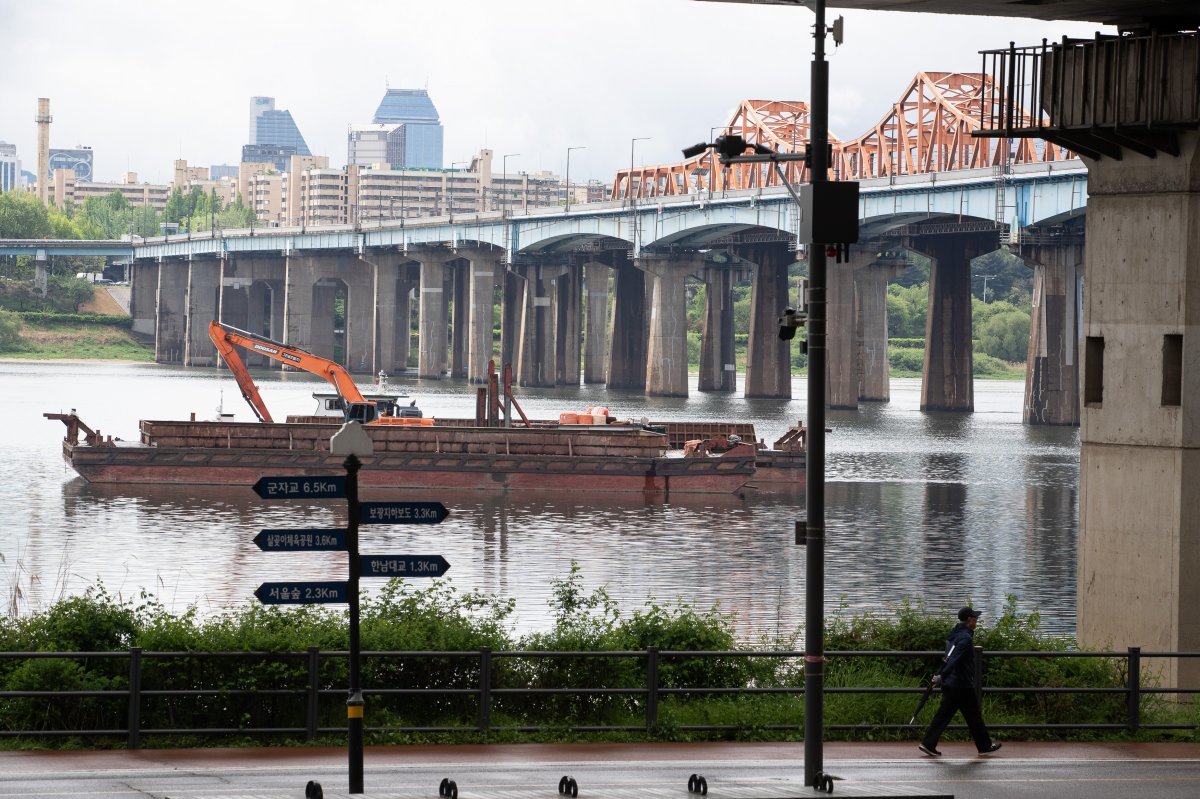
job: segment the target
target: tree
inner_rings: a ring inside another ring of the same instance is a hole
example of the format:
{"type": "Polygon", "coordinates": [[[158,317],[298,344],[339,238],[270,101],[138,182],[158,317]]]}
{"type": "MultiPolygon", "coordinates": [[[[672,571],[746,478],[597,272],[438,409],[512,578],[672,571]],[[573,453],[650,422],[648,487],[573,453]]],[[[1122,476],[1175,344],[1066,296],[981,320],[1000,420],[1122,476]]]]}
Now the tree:
{"type": "Polygon", "coordinates": [[[48,237],[51,232],[47,208],[31,193],[18,191],[0,193],[0,238],[19,239],[38,239],[48,237]]]}
{"type": "Polygon", "coordinates": [[[1013,363],[1025,362],[1027,356],[1029,337],[1030,314],[1015,309],[995,314],[982,325],[979,336],[980,348],[985,354],[1013,363]]]}
{"type": "Polygon", "coordinates": [[[928,311],[928,284],[908,286],[892,284],[888,286],[887,300],[888,326],[888,335],[892,338],[924,338],[926,319],[928,311]]]}

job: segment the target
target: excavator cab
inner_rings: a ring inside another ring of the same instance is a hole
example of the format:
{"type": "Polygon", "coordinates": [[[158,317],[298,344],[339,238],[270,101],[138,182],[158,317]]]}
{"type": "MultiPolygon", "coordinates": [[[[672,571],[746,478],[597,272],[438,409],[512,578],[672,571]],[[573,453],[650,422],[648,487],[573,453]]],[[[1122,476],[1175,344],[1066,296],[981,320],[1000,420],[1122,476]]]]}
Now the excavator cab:
{"type": "Polygon", "coordinates": [[[354,421],[365,425],[375,421],[379,416],[378,408],[374,403],[368,402],[356,402],[354,403],[348,403],[346,407],[346,421],[354,421]]]}

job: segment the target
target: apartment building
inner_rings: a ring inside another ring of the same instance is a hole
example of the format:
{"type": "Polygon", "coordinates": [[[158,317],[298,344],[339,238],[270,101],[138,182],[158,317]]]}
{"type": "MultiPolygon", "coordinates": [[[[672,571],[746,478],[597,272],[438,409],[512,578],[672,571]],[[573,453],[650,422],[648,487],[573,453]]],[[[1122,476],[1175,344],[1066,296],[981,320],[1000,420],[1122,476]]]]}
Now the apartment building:
{"type": "Polygon", "coordinates": [[[92,197],[104,197],[116,191],[121,193],[132,206],[148,206],[160,211],[164,209],[172,189],[171,185],[161,184],[137,183],[137,172],[126,172],[119,183],[80,181],[74,168],[61,168],[54,170],[51,197],[54,204],[61,208],[68,202],[79,205],[92,197]]]}

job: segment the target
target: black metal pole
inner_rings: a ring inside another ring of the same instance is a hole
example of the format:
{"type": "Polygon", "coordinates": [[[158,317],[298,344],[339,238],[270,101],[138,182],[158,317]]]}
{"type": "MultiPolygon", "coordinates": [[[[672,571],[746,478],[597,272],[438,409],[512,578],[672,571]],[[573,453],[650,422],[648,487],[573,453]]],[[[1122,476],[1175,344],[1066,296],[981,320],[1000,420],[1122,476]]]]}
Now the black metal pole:
{"type": "MultiPolygon", "coordinates": [[[[806,492],[805,650],[804,765],[806,786],[815,786],[823,768],[824,612],[824,524],[826,345],[826,298],[827,284],[826,253],[823,245],[809,243],[809,315],[807,327],[808,367],[807,382],[808,434],[806,492]]],[[[828,73],[825,58],[825,0],[815,0],[814,55],[811,73],[809,179],[814,185],[828,180],[828,73]]]]}
{"type": "Polygon", "coordinates": [[[344,466],[347,474],[346,491],[348,502],[348,516],[346,540],[349,564],[348,597],[349,610],[350,682],[347,702],[349,773],[349,794],[361,794],[364,790],[363,765],[363,746],[364,704],[361,687],[361,656],[359,602],[359,583],[361,575],[361,562],[359,554],[359,520],[358,473],[362,462],[352,453],[345,459],[344,466]]]}

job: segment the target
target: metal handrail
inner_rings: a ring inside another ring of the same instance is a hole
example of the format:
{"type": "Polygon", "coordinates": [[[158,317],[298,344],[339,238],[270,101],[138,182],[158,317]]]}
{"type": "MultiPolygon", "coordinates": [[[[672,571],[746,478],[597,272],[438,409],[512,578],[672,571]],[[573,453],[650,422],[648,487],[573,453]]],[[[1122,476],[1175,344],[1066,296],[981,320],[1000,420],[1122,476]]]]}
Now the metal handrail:
{"type": "MultiPolygon", "coordinates": [[[[102,661],[128,659],[128,686],[101,690],[0,690],[0,700],[75,699],[125,700],[128,704],[124,729],[110,724],[98,729],[1,729],[3,737],[126,736],[128,748],[139,748],[141,735],[302,735],[310,739],[344,730],[319,724],[321,706],[345,697],[345,691],[322,679],[322,667],[348,660],[348,651],[311,648],[302,652],[239,651],[219,652],[147,652],[135,647],[122,651],[90,652],[0,652],[0,666],[11,660],[58,659],[102,661]],[[151,699],[253,697],[301,698],[305,703],[305,726],[170,727],[145,728],[140,720],[143,703],[151,699]],[[177,688],[143,687],[148,662],[157,665],[215,659],[283,661],[305,659],[308,684],[296,687],[250,688],[177,688]]],[[[446,726],[383,725],[367,728],[373,732],[436,732],[441,733],[538,732],[549,726],[526,724],[504,727],[490,723],[493,697],[589,698],[632,697],[644,703],[644,724],[569,725],[576,732],[633,731],[653,732],[659,726],[659,699],[692,695],[728,696],[803,695],[803,685],[661,685],[663,663],[683,661],[762,658],[797,662],[805,655],[801,650],[750,650],[704,651],[646,649],[627,651],[493,651],[486,647],[476,650],[444,651],[367,651],[363,658],[378,661],[446,659],[466,661],[472,670],[455,678],[470,680],[470,685],[417,688],[370,687],[363,692],[374,697],[472,698],[478,702],[478,720],[474,725],[446,726]],[[493,663],[498,659],[571,663],[614,658],[644,660],[643,685],[542,686],[538,685],[505,686],[493,663]]],[[[1040,723],[992,725],[997,729],[1048,730],[1163,730],[1198,729],[1197,724],[1143,724],[1140,719],[1143,695],[1200,694],[1200,688],[1141,685],[1141,663],[1147,659],[1200,659],[1200,652],[1144,652],[1134,646],[1123,652],[1087,651],[986,651],[976,647],[974,654],[977,673],[982,674],[984,660],[1028,658],[1088,658],[1126,661],[1126,686],[978,686],[980,697],[1018,694],[1126,696],[1126,720],[1122,723],[1040,723]]],[[[827,659],[891,658],[937,660],[942,651],[835,650],[826,652],[827,659]]],[[[920,694],[924,689],[918,686],[846,686],[825,688],[830,695],[920,694]]],[[[828,724],[830,730],[845,731],[913,729],[904,723],[828,724]]],[[[734,725],[677,725],[683,731],[732,731],[734,725]]],[[[799,730],[801,724],[763,724],[761,730],[799,730]]]]}

